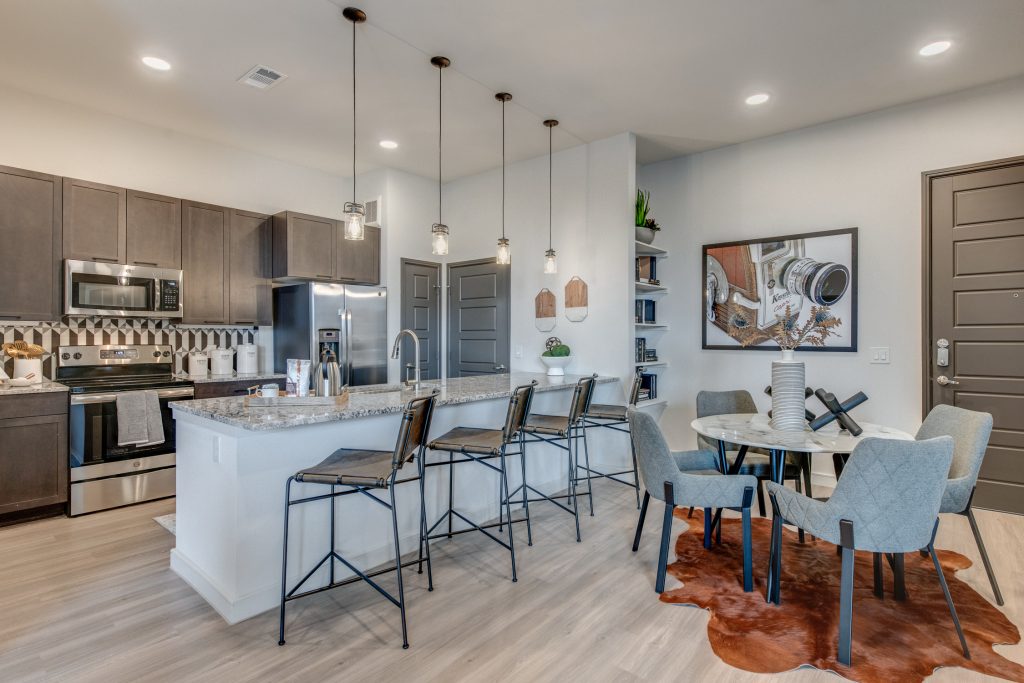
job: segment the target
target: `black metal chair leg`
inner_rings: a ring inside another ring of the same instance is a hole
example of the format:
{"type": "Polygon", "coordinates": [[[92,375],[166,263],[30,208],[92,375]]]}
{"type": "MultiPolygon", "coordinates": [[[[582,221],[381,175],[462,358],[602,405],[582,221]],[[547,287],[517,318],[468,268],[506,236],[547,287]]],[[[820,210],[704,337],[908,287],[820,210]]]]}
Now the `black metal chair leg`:
{"type": "Polygon", "coordinates": [[[576,464],[576,459],[578,447],[573,445],[574,441],[571,437],[568,441],[569,475],[569,490],[572,500],[577,542],[581,542],[578,506],[578,500],[575,473],[577,469],[576,464]]]}
{"type": "Polygon", "coordinates": [[[804,489],[805,495],[813,498],[812,476],[812,458],[811,454],[801,454],[802,458],[801,459],[800,468],[804,477],[804,489]]]}
{"type": "MultiPolygon", "coordinates": [[[[941,566],[934,548],[934,541],[929,544],[928,551],[933,561],[943,592],[946,601],[960,641],[964,658],[971,659],[967,643],[947,585],[941,566]]],[[[939,522],[936,521],[936,528],[939,522]]]]}
{"type": "Polygon", "coordinates": [[[592,484],[591,467],[589,459],[589,449],[586,434],[586,426],[584,422],[581,427],[577,427],[577,432],[582,431],[586,472],[588,494],[590,511],[590,516],[594,516],[594,498],[592,490],[592,484]]]}
{"type": "MultiPolygon", "coordinates": [[[[329,561],[329,583],[333,585],[335,578],[335,544],[336,532],[335,528],[336,522],[336,501],[332,494],[330,501],[330,541],[329,545],[331,553],[331,557],[329,561]]],[[[336,487],[332,485],[330,490],[333,495],[336,491],[336,487]]]]}
{"type": "Polygon", "coordinates": [[[752,542],[751,519],[751,512],[750,508],[754,492],[751,487],[745,487],[743,502],[741,513],[742,517],[743,561],[743,583],[745,592],[749,592],[753,590],[752,576],[752,542]]]}
{"type": "Polygon", "coordinates": [[[782,524],[783,520],[774,494],[769,494],[773,511],[769,561],[766,585],[766,601],[770,603],[779,604],[781,600],[781,583],[780,576],[781,572],[782,534],[782,524]]]}
{"type": "Polygon", "coordinates": [[[893,598],[898,601],[905,601],[907,597],[905,578],[905,557],[903,553],[894,553],[891,559],[891,565],[894,577],[893,598]]]}
{"type": "Polygon", "coordinates": [[[643,497],[634,539],[632,547],[632,552],[637,552],[646,515],[650,499],[650,494],[646,490],[643,497]]]}
{"type": "Polygon", "coordinates": [[[690,506],[689,509],[688,514],[688,518],[692,518],[695,510],[694,506],[690,506]]]}
{"type": "Polygon", "coordinates": [[[759,514],[762,518],[766,518],[766,508],[765,497],[763,487],[763,480],[759,479],[757,487],[757,497],[759,514]]]}
{"type": "Polygon", "coordinates": [[[878,552],[873,552],[873,587],[874,595],[879,598],[884,598],[884,584],[882,562],[882,554],[878,552]]]}
{"type": "Polygon", "coordinates": [[[667,567],[667,562],[670,542],[673,513],[675,505],[674,500],[673,485],[669,482],[664,482],[665,500],[665,509],[664,513],[656,583],[655,589],[657,593],[662,593],[664,589],[667,567]]]}
{"type": "Polygon", "coordinates": [[[283,646],[286,642],[284,637],[285,629],[285,617],[287,586],[287,563],[288,541],[290,502],[290,488],[294,477],[289,477],[286,483],[286,500],[284,514],[283,548],[282,557],[281,599],[279,621],[279,646],[283,646]]]}
{"type": "Polygon", "coordinates": [[[396,571],[398,592],[398,599],[401,617],[401,622],[403,641],[403,649],[408,649],[409,645],[408,641],[405,604],[401,554],[394,489],[394,475],[392,475],[391,484],[389,487],[394,538],[396,571]]]}
{"type": "Polygon", "coordinates": [[[453,452],[449,450],[449,464],[448,468],[449,478],[448,503],[448,513],[447,517],[448,529],[448,538],[452,539],[452,521],[454,505],[454,477],[453,456],[453,452]]]}
{"type": "MultiPolygon", "coordinates": [[[[632,432],[630,431],[629,435],[632,459],[632,464],[637,504],[638,510],[641,506],[640,493],[640,486],[635,446],[633,439],[632,432]]],[[[692,507],[691,509],[691,516],[692,514],[692,507]]]]}
{"type": "Polygon", "coordinates": [[[525,511],[528,536],[528,546],[532,546],[532,530],[529,507],[529,500],[527,486],[527,473],[525,455],[525,440],[524,435],[520,432],[520,440],[519,447],[521,464],[522,482],[522,501],[525,511]]]}
{"type": "Polygon", "coordinates": [[[838,659],[839,663],[846,666],[851,666],[854,563],[855,556],[853,526],[849,520],[840,520],[840,530],[842,553],[841,572],[838,659]]]}
{"type": "Polygon", "coordinates": [[[517,582],[516,563],[514,545],[514,534],[513,530],[507,474],[507,469],[505,453],[505,449],[503,445],[499,458],[500,460],[502,485],[503,487],[502,495],[506,512],[508,516],[509,538],[509,548],[511,557],[512,569],[512,582],[517,582]]]}
{"type": "Polygon", "coordinates": [[[975,517],[970,502],[965,513],[968,519],[988,577],[991,586],[997,603],[1000,607],[1005,604],[992,567],[975,517]]]}
{"type": "MultiPolygon", "coordinates": [[[[420,548],[421,558],[424,554],[427,566],[428,584],[428,591],[433,591],[432,570],[427,525],[426,509],[425,504],[425,465],[424,460],[425,454],[422,452],[418,455],[420,475],[421,512],[420,533],[420,548]]],[[[422,573],[422,561],[420,561],[419,573],[422,573]]]]}
{"type": "Polygon", "coordinates": [[[703,543],[705,550],[710,550],[712,546],[712,537],[713,521],[712,508],[703,508],[704,524],[704,530],[703,543]]]}

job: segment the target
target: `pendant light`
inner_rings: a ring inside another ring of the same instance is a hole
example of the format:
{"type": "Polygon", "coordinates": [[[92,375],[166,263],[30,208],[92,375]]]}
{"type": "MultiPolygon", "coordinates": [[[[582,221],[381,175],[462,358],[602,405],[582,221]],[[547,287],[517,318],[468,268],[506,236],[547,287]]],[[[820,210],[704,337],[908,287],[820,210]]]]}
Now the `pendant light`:
{"type": "Polygon", "coordinates": [[[510,244],[509,240],[505,237],[505,202],[506,180],[505,143],[505,104],[512,99],[512,95],[505,92],[499,92],[494,97],[501,103],[501,127],[502,187],[501,220],[502,234],[497,243],[497,250],[496,263],[500,265],[509,265],[511,261],[510,244]]]}
{"type": "Polygon", "coordinates": [[[552,144],[552,129],[560,123],[554,119],[549,119],[544,121],[544,125],[549,128],[549,247],[545,253],[544,274],[557,274],[557,257],[556,252],[552,247],[552,144]]]}
{"type": "Polygon", "coordinates": [[[438,103],[439,107],[438,154],[438,222],[432,225],[432,255],[447,255],[449,248],[448,242],[449,238],[449,227],[442,222],[442,117],[443,113],[442,104],[442,74],[444,69],[450,66],[450,60],[442,56],[434,56],[429,62],[438,69],[439,79],[439,96],[438,103]]]}
{"type": "Polygon", "coordinates": [[[344,204],[344,240],[364,240],[364,224],[365,210],[363,205],[356,202],[356,25],[366,21],[366,15],[362,10],[352,7],[348,7],[343,10],[343,16],[352,23],[352,166],[352,201],[344,204]]]}

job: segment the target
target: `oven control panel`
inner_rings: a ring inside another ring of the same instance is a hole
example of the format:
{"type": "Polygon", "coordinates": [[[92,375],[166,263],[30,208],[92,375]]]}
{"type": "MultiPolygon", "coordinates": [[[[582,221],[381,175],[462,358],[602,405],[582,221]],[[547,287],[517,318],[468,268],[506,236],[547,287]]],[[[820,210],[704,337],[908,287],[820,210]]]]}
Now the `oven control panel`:
{"type": "Polygon", "coordinates": [[[58,367],[69,367],[148,364],[173,364],[173,352],[171,347],[166,345],[96,345],[94,346],[63,346],[59,348],[58,361],[58,367]]]}

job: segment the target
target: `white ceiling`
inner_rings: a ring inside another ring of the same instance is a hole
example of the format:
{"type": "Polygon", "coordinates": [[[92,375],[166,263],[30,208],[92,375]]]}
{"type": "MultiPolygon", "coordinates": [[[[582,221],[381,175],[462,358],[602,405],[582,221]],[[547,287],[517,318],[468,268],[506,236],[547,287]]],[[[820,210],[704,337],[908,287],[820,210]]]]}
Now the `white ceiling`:
{"type": "MultiPolygon", "coordinates": [[[[369,14],[358,39],[360,171],[387,165],[430,177],[436,175],[437,72],[427,58],[442,53],[454,61],[445,74],[445,179],[491,169],[499,163],[499,107],[492,93],[506,89],[515,96],[508,110],[508,145],[510,161],[546,153],[547,131],[540,122],[551,115],[563,123],[555,132],[556,150],[629,130],[639,134],[638,155],[642,163],[747,140],[1024,74],[1024,1],[1014,0],[637,0],[627,3],[604,0],[352,0],[369,14]],[[916,55],[917,48],[939,38],[955,41],[949,53],[928,59],[916,55]],[[762,90],[773,94],[769,104],[753,109],[742,104],[745,95],[762,90]],[[376,145],[382,137],[399,141],[400,149],[385,152],[376,145]]],[[[330,0],[0,0],[0,83],[344,175],[351,168],[350,26],[330,0]],[[289,78],[265,93],[236,83],[236,79],[258,62],[285,72],[289,78]],[[152,72],[138,62],[144,53],[164,57],[174,65],[169,73],[152,72]]]]}

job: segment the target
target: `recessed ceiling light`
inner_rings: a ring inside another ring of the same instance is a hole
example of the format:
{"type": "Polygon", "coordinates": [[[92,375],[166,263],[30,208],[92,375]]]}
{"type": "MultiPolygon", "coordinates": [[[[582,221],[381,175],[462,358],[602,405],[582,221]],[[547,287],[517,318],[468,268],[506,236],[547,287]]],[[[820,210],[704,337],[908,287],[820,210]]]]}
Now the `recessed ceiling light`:
{"type": "Polygon", "coordinates": [[[171,69],[171,64],[167,61],[158,57],[148,56],[144,56],[141,61],[149,68],[160,71],[167,71],[171,69]]]}
{"type": "Polygon", "coordinates": [[[766,93],[760,92],[762,93],[756,93],[749,96],[745,99],[745,103],[751,106],[755,106],[763,104],[770,100],[770,95],[766,93]]]}
{"type": "Polygon", "coordinates": [[[399,146],[397,142],[390,140],[379,140],[379,146],[385,149],[389,149],[390,150],[395,149],[399,146]]]}
{"type": "Polygon", "coordinates": [[[942,40],[927,44],[919,50],[919,54],[926,57],[933,56],[943,53],[950,49],[952,44],[951,41],[946,40],[942,40]]]}

